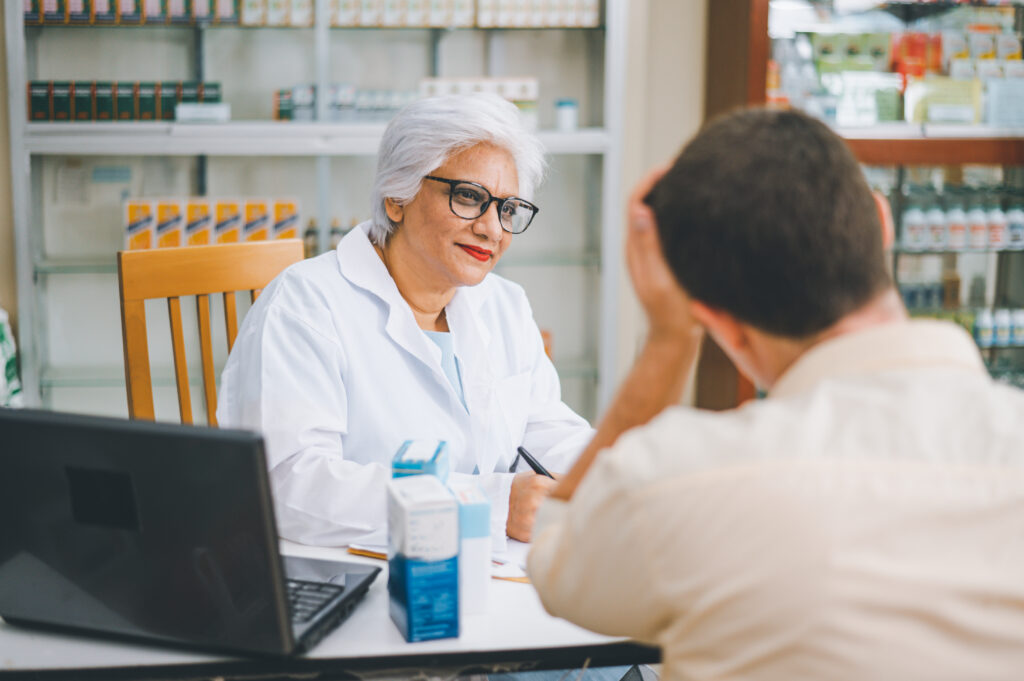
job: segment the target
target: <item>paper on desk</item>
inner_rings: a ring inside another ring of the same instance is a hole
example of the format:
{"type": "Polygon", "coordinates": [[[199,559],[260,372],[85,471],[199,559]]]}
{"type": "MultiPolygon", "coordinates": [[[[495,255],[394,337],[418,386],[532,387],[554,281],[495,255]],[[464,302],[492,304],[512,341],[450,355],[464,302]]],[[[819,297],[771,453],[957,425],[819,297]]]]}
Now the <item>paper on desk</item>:
{"type": "MultiPolygon", "coordinates": [[[[492,578],[529,583],[526,573],[526,558],[529,551],[530,545],[510,538],[505,551],[492,554],[492,567],[491,574],[492,578]]],[[[387,560],[387,546],[366,544],[350,544],[347,549],[349,553],[383,560],[387,560]]]]}

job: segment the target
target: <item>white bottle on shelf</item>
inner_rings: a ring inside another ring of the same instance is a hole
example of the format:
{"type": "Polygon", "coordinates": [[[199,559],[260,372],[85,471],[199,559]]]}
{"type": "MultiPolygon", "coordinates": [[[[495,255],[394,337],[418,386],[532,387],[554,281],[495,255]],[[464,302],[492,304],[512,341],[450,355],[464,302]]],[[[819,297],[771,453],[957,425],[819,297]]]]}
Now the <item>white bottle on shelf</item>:
{"type": "Polygon", "coordinates": [[[1012,335],[1012,321],[1010,309],[997,309],[993,315],[994,337],[994,345],[1000,347],[1007,347],[1011,345],[1012,335]]]}
{"type": "Polygon", "coordinates": [[[975,340],[978,346],[982,348],[991,348],[994,343],[994,322],[991,310],[986,308],[979,311],[975,319],[974,330],[975,340]]]}
{"type": "Polygon", "coordinates": [[[1007,248],[1014,250],[1024,250],[1024,198],[1018,197],[1014,197],[1011,202],[1006,216],[1007,220],[1007,248]]]}
{"type": "Polygon", "coordinates": [[[1024,346],[1024,309],[1015,309],[1012,314],[1012,318],[1011,345],[1024,346]]]}
{"type": "Polygon", "coordinates": [[[967,216],[963,206],[962,199],[955,196],[949,199],[948,208],[946,212],[947,234],[947,248],[952,251],[962,251],[966,249],[967,245],[967,216]]]}
{"type": "Polygon", "coordinates": [[[1007,216],[1002,209],[998,194],[993,194],[990,200],[987,212],[988,222],[988,247],[995,250],[1002,250],[1006,248],[1008,244],[1008,225],[1007,216]]]}
{"type": "Polygon", "coordinates": [[[948,226],[945,212],[938,196],[935,196],[930,205],[926,213],[926,219],[928,234],[928,242],[927,249],[932,250],[940,251],[947,249],[948,239],[948,226]]]}
{"type": "Polygon", "coordinates": [[[902,216],[902,240],[904,248],[909,251],[919,251],[925,249],[927,242],[927,228],[925,214],[916,198],[911,197],[908,201],[907,207],[902,216]]]}
{"type": "Polygon", "coordinates": [[[980,198],[975,198],[967,213],[968,234],[970,250],[980,251],[985,250],[988,246],[988,215],[984,208],[980,198]]]}

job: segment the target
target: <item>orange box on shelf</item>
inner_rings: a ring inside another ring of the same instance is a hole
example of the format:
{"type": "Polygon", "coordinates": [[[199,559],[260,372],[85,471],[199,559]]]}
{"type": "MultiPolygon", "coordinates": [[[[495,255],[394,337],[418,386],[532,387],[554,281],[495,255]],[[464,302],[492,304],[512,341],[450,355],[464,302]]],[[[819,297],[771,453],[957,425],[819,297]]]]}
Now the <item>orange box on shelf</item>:
{"type": "Polygon", "coordinates": [[[184,219],[183,215],[182,204],[180,200],[158,200],[156,204],[156,227],[157,247],[161,248],[168,247],[179,247],[183,245],[183,225],[184,219]]]}
{"type": "Polygon", "coordinates": [[[244,221],[242,231],[242,241],[263,241],[269,239],[270,227],[270,202],[263,199],[250,199],[245,201],[244,212],[244,221]]]}
{"type": "Polygon", "coordinates": [[[297,200],[291,199],[279,199],[274,202],[273,213],[272,239],[287,239],[298,238],[299,208],[299,204],[297,200]]]}
{"type": "Polygon", "coordinates": [[[215,205],[214,239],[215,243],[236,243],[240,241],[242,216],[242,202],[237,200],[218,200],[215,205]]]}
{"type": "Polygon", "coordinates": [[[211,238],[213,218],[210,207],[210,203],[207,199],[199,198],[193,198],[186,201],[185,218],[185,237],[187,246],[206,245],[211,244],[211,238]]]}
{"type": "Polygon", "coordinates": [[[150,201],[142,200],[132,200],[125,203],[125,215],[126,249],[131,250],[149,249],[153,247],[154,218],[153,205],[150,201]]]}

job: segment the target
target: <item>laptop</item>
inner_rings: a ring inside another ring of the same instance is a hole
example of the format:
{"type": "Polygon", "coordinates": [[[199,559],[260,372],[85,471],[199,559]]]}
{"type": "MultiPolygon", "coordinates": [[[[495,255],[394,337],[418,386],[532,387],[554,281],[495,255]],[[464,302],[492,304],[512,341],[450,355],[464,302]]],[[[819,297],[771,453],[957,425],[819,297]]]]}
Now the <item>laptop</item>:
{"type": "Polygon", "coordinates": [[[9,624],[83,631],[221,651],[285,655],[306,652],[344,620],[367,591],[381,568],[359,564],[280,556],[262,438],[251,432],[103,418],[42,411],[0,409],[0,614],[9,624]]]}

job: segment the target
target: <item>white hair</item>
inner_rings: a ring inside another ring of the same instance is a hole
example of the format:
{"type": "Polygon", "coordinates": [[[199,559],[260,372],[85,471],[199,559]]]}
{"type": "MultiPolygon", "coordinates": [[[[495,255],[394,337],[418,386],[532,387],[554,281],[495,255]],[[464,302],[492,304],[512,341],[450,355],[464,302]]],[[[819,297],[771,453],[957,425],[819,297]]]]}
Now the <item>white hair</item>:
{"type": "Polygon", "coordinates": [[[542,180],[546,165],[543,147],[537,137],[525,128],[519,110],[510,102],[493,94],[474,94],[425,98],[411,103],[398,112],[386,128],[379,148],[377,169],[371,196],[373,214],[369,235],[372,242],[382,246],[397,225],[387,216],[384,199],[390,199],[401,205],[411,201],[419,191],[424,177],[446,162],[451,156],[480,143],[488,143],[508,152],[516,164],[521,198],[530,199],[542,180]]]}

